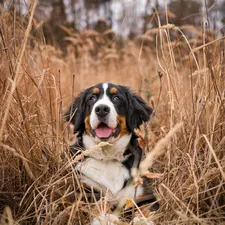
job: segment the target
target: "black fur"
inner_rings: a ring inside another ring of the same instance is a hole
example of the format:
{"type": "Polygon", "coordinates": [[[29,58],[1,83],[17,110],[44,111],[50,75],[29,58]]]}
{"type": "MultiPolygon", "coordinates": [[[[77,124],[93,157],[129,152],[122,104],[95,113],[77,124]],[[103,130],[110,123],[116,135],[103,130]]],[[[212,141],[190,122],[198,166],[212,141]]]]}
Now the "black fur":
{"type": "Polygon", "coordinates": [[[145,122],[149,121],[151,114],[152,116],[153,110],[153,109],[147,105],[143,99],[139,96],[134,93],[132,93],[127,87],[127,97],[129,108],[129,112],[127,116],[127,125],[131,132],[132,130],[132,133],[134,129],[139,128],[142,123],[145,122]]]}
{"type": "Polygon", "coordinates": [[[70,106],[64,116],[65,121],[70,122],[74,125],[74,133],[81,132],[81,133],[84,131],[85,127],[84,121],[85,115],[85,104],[86,98],[91,88],[88,88],[82,92],[75,98],[70,106]]]}

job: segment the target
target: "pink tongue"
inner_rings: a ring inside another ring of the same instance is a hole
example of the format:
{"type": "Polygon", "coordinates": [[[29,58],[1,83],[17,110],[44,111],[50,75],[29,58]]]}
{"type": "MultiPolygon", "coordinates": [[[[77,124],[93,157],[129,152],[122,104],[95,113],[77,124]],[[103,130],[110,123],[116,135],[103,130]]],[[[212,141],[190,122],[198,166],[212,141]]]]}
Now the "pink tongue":
{"type": "Polygon", "coordinates": [[[102,138],[107,138],[112,134],[113,130],[112,128],[106,127],[99,127],[95,129],[95,134],[96,132],[97,137],[102,138]]]}

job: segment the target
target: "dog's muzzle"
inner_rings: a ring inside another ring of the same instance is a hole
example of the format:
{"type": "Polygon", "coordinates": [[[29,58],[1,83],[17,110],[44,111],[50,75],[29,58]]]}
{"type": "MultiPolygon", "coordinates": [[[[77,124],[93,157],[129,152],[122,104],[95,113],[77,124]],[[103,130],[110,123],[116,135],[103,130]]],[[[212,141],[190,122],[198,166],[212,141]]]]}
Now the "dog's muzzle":
{"type": "Polygon", "coordinates": [[[107,116],[108,116],[110,112],[110,108],[106,105],[104,104],[100,104],[102,105],[98,105],[95,109],[95,112],[97,116],[100,123],[96,129],[94,129],[94,132],[97,137],[101,139],[105,139],[110,137],[111,136],[112,136],[114,129],[107,126],[107,116]]]}
{"type": "Polygon", "coordinates": [[[110,112],[110,108],[106,105],[102,105],[104,104],[100,105],[95,108],[95,112],[98,117],[98,118],[100,121],[104,120],[104,119],[110,112]]]}

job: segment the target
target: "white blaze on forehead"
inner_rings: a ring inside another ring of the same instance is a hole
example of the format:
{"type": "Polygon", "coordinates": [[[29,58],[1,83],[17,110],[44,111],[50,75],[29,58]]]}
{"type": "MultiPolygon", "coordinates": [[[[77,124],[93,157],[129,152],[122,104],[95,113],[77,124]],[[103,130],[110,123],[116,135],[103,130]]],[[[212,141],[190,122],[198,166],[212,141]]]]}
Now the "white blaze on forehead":
{"type": "Polygon", "coordinates": [[[106,96],[106,92],[108,88],[108,83],[103,83],[102,86],[104,90],[104,96],[106,96]]]}
{"type": "Polygon", "coordinates": [[[102,105],[106,105],[110,108],[110,112],[106,117],[106,121],[105,121],[107,125],[111,128],[116,128],[117,126],[117,113],[113,103],[112,102],[107,95],[108,83],[104,83],[103,82],[102,87],[104,91],[104,92],[101,98],[95,103],[91,112],[90,119],[90,124],[92,128],[92,129],[96,129],[98,126],[100,122],[97,115],[96,116],[95,110],[97,106],[102,105]]]}

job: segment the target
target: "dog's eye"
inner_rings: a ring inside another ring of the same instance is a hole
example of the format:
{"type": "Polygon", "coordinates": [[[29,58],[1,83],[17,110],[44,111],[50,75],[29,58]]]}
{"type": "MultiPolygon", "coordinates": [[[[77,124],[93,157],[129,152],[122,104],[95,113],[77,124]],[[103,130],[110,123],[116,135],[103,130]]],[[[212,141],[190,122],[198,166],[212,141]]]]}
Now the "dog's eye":
{"type": "Polygon", "coordinates": [[[120,99],[120,97],[116,95],[117,96],[115,96],[111,99],[115,102],[119,101],[120,99]]]}
{"type": "Polygon", "coordinates": [[[89,99],[89,101],[96,102],[97,98],[96,96],[92,95],[89,99]]]}

